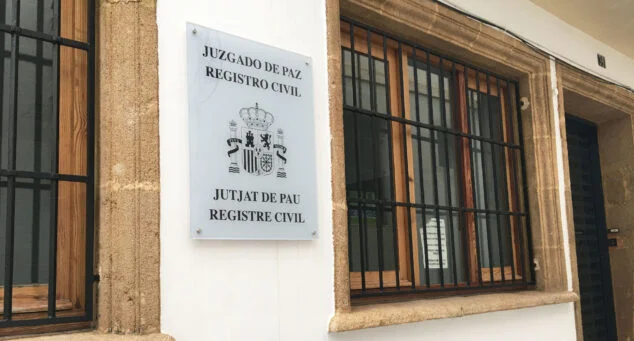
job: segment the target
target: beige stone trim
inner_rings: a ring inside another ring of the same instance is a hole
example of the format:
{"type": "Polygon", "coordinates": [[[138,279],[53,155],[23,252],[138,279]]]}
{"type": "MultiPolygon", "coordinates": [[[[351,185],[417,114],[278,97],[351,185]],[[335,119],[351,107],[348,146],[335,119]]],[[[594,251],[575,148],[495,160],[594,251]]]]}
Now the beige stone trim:
{"type": "MultiPolygon", "coordinates": [[[[565,64],[557,63],[562,76],[563,88],[576,93],[582,96],[604,105],[610,108],[631,116],[634,115],[634,93],[625,89],[598,79],[598,78],[565,64]]],[[[599,119],[598,122],[604,121],[599,119]]]]}
{"type": "Polygon", "coordinates": [[[104,334],[96,332],[79,332],[77,333],[69,333],[36,337],[27,337],[19,340],[22,341],[174,341],[174,338],[164,334],[134,335],[124,335],[104,334]]]}
{"type": "MultiPolygon", "coordinates": [[[[98,199],[96,208],[97,268],[100,278],[97,290],[96,319],[98,331],[104,333],[160,333],[159,249],[159,153],[158,114],[158,61],[156,11],[156,0],[117,1],[99,0],[97,4],[98,27],[97,32],[97,128],[98,199]]],[[[71,340],[114,340],[120,337],[82,333],[86,338],[74,335],[71,340]]],[[[164,340],[164,336],[149,336],[130,340],[164,340]]]]}
{"type": "Polygon", "coordinates": [[[459,317],[476,314],[491,312],[526,308],[552,304],[567,303],[577,301],[579,297],[573,292],[549,292],[528,291],[524,292],[487,294],[463,297],[456,297],[364,306],[354,307],[349,313],[338,313],[330,320],[329,332],[338,332],[377,327],[424,321],[428,320],[459,317]]]}
{"type": "MultiPolygon", "coordinates": [[[[579,294],[579,283],[577,263],[577,259],[573,210],[570,178],[568,157],[567,138],[565,114],[563,83],[563,71],[559,62],[556,67],[557,79],[557,84],[559,111],[559,122],[564,173],[564,193],[566,204],[565,203],[568,225],[568,239],[573,285],[573,291],[579,294]]],[[[577,337],[577,341],[583,341],[581,313],[579,300],[575,304],[575,321],[577,337]]]]}
{"type": "MultiPolygon", "coordinates": [[[[461,15],[430,0],[340,0],[327,0],[329,93],[332,145],[333,234],[335,257],[335,316],[330,330],[343,330],[342,321],[358,309],[351,305],[348,263],[347,220],[345,193],[345,164],[343,147],[341,66],[339,13],[403,38],[520,81],[520,96],[528,98],[531,104],[522,114],[534,260],[536,265],[537,290],[542,293],[561,293],[567,291],[567,283],[563,241],[567,236],[562,235],[556,164],[555,130],[550,87],[550,63],[547,57],[536,52],[519,41],[501,32],[461,15]]],[[[377,305],[372,309],[424,307],[430,300],[398,305],[377,305]]],[[[382,320],[383,326],[393,320],[382,320]]],[[[573,294],[565,302],[574,301],[573,294]]],[[[425,316],[422,311],[412,315],[425,316]]]]}
{"type": "Polygon", "coordinates": [[[326,4],[327,18],[328,88],[331,140],[331,156],[332,167],[331,172],[332,180],[333,220],[334,260],[335,282],[334,286],[335,294],[335,311],[340,312],[349,312],[351,304],[349,292],[350,288],[349,275],[348,238],[347,225],[347,208],[345,182],[344,140],[343,123],[343,107],[341,57],[340,21],[339,4],[338,0],[327,0],[326,4]],[[343,249],[336,248],[343,247],[343,249]]]}

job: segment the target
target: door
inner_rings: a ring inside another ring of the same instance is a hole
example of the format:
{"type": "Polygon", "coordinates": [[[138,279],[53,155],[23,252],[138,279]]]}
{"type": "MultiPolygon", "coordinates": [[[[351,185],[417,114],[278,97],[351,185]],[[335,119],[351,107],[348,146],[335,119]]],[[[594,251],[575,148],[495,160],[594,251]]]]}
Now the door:
{"type": "Polygon", "coordinates": [[[567,115],[566,120],[570,175],[576,243],[576,247],[581,305],[583,333],[585,341],[609,341],[616,340],[616,332],[611,277],[609,263],[607,229],[605,219],[597,138],[597,129],[595,125],[578,118],[567,115]]]}

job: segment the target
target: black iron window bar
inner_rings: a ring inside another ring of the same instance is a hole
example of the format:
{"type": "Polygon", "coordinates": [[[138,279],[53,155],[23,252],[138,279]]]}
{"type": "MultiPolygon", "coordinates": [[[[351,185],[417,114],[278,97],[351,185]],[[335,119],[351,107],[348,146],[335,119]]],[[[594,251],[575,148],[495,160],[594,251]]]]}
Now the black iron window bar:
{"type": "Polygon", "coordinates": [[[517,82],[393,36],[348,18],[342,18],[342,66],[344,97],[344,120],[351,290],[352,298],[406,294],[454,292],[528,288],[534,285],[534,271],[529,261],[532,257],[521,119],[518,110],[519,91],[517,82]],[[466,117],[465,128],[458,127],[456,115],[461,109],[466,117]],[[410,109],[407,114],[406,91],[410,109]],[[428,151],[423,157],[425,145],[428,151]]]}
{"type": "MultiPolygon", "coordinates": [[[[53,24],[56,34],[49,34],[36,30],[28,29],[20,26],[21,0],[11,0],[11,13],[5,13],[7,3],[3,2],[0,8],[0,19],[7,18],[5,23],[0,23],[0,35],[10,35],[10,46],[8,52],[3,44],[4,53],[3,58],[9,57],[8,70],[4,70],[5,64],[0,62],[0,74],[8,73],[9,84],[0,83],[0,89],[8,85],[6,100],[9,104],[3,107],[3,116],[7,116],[8,127],[1,132],[8,134],[7,146],[0,146],[0,153],[6,152],[6,163],[0,170],[0,185],[6,188],[6,201],[0,203],[6,207],[6,221],[1,223],[5,233],[4,258],[4,288],[3,311],[0,321],[0,327],[16,327],[91,321],[93,317],[93,286],[95,278],[93,273],[94,235],[94,111],[95,5],[94,0],[87,0],[87,42],[78,41],[60,36],[60,0],[53,1],[53,24]],[[50,146],[56,146],[51,157],[52,172],[26,171],[16,169],[16,158],[18,107],[18,81],[20,77],[18,65],[19,61],[30,59],[18,52],[21,37],[31,38],[39,42],[47,42],[53,44],[52,68],[56,76],[56,89],[53,96],[53,122],[50,126],[50,146]],[[48,292],[47,317],[30,319],[16,318],[13,311],[14,267],[15,206],[16,188],[35,188],[51,190],[50,228],[48,264],[48,292]],[[58,316],[56,309],[57,279],[57,188],[60,181],[86,184],[86,198],[85,279],[85,303],[82,315],[66,316],[58,316]],[[86,150],[87,170],[86,175],[58,174],[59,122],[59,86],[60,82],[59,63],[59,51],[61,46],[86,51],[87,58],[86,73],[87,77],[86,102],[87,146],[86,150]],[[43,179],[48,182],[42,184],[43,179]]],[[[38,1],[37,5],[40,13],[43,1],[38,1]]]]}

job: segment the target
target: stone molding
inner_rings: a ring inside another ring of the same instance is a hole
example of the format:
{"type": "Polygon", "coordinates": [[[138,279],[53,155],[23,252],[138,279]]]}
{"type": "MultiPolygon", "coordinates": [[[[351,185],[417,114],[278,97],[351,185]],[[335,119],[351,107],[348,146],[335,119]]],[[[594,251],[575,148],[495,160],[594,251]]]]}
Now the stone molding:
{"type": "Polygon", "coordinates": [[[573,302],[578,300],[577,294],[568,291],[554,293],[535,291],[523,291],[525,292],[485,294],[470,296],[462,296],[424,301],[423,300],[354,307],[351,312],[336,314],[330,322],[329,332],[339,332],[384,326],[393,325],[437,319],[461,317],[476,314],[499,311],[528,308],[551,304],[559,304],[573,302]]]}
{"type": "Polygon", "coordinates": [[[62,334],[50,335],[35,337],[29,337],[19,340],[24,341],[174,341],[173,337],[163,334],[133,335],[123,335],[105,334],[97,332],[69,332],[62,334]]]}
{"type": "MultiPolygon", "coordinates": [[[[526,97],[530,103],[529,108],[521,112],[523,129],[534,261],[536,265],[537,291],[544,293],[561,293],[567,291],[566,265],[563,248],[564,239],[559,205],[556,161],[555,130],[550,85],[550,62],[548,57],[535,51],[511,36],[462,15],[430,0],[340,0],[327,0],[329,103],[331,123],[331,132],[333,211],[333,233],[335,256],[335,316],[332,321],[338,321],[341,314],[353,314],[357,309],[351,306],[348,261],[347,211],[345,189],[345,165],[343,143],[340,31],[339,19],[341,15],[357,20],[394,35],[478,66],[519,81],[521,97],[526,97]]],[[[331,326],[331,332],[339,329],[331,326]]]]}
{"type": "Polygon", "coordinates": [[[581,71],[565,64],[558,63],[558,70],[561,74],[563,88],[600,103],[634,117],[634,93],[623,88],[613,85],[601,80],[596,77],[581,71]]]}
{"type": "Polygon", "coordinates": [[[97,76],[98,82],[96,99],[98,191],[96,229],[97,269],[100,279],[97,289],[96,320],[98,333],[160,333],[160,282],[159,197],[160,193],[159,176],[158,89],[158,49],[156,15],[156,0],[119,1],[99,0],[97,4],[97,76]]]}

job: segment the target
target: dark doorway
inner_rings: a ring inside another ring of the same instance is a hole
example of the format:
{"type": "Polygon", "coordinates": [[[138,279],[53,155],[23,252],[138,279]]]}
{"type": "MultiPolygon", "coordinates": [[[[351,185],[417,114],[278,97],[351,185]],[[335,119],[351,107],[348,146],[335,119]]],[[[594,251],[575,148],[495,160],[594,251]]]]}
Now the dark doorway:
{"type": "Polygon", "coordinates": [[[607,227],[606,227],[597,138],[597,128],[594,124],[567,114],[566,123],[571,187],[576,243],[576,248],[584,341],[609,341],[616,340],[616,331],[608,246],[607,227]]]}

